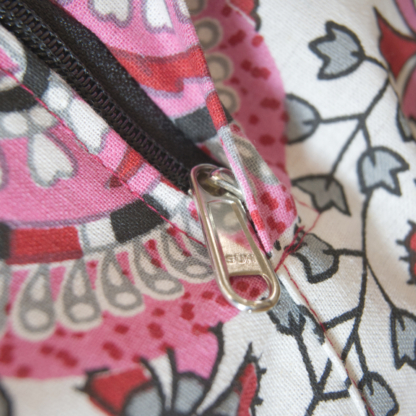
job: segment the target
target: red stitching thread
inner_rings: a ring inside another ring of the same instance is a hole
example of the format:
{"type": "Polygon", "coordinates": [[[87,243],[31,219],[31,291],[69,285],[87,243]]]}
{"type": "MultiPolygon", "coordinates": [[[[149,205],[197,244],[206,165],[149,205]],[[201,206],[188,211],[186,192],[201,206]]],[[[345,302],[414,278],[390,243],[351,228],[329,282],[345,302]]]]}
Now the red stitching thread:
{"type": "Polygon", "coordinates": [[[19,86],[32,95],[36,101],[50,113],[60,124],[60,125],[75,137],[78,143],[80,143],[82,147],[91,157],[95,159],[108,171],[113,175],[117,177],[120,181],[133,195],[137,197],[150,209],[156,213],[165,221],[182,233],[192,240],[201,245],[205,247],[205,244],[196,239],[170,221],[162,215],[153,207],[146,202],[141,195],[136,192],[129,187],[117,174],[107,167],[104,164],[98,156],[91,154],[83,143],[79,140],[74,132],[66,125],[65,121],[49,109],[49,107],[39,98],[25,85],[20,82],[14,75],[0,65],[0,69],[2,71],[16,82],[17,82],[19,86]]]}
{"type": "MultiPolygon", "coordinates": [[[[311,305],[307,298],[302,292],[299,287],[296,281],[292,277],[287,267],[284,263],[290,253],[295,252],[300,246],[304,239],[315,227],[322,214],[314,208],[300,201],[295,197],[296,202],[314,211],[318,214],[314,221],[312,225],[304,234],[297,245],[291,250],[294,243],[296,239],[300,232],[304,230],[305,227],[300,227],[297,231],[292,241],[289,246],[285,250],[279,263],[275,268],[275,272],[283,265],[289,277],[315,317],[316,320],[321,327],[326,336],[326,338],[341,361],[342,362],[341,358],[337,352],[327,333],[326,329],[322,323],[319,319],[317,314],[311,305]]],[[[372,416],[376,416],[370,407],[365,398],[363,394],[361,396],[367,408],[372,416]]],[[[344,368],[349,378],[360,393],[358,386],[354,380],[350,376],[347,369],[344,363],[344,368]]]]}
{"type": "MultiPolygon", "coordinates": [[[[299,229],[291,243],[287,248],[285,252],[285,258],[282,258],[275,270],[276,271],[283,265],[290,279],[293,283],[313,314],[314,314],[315,318],[325,334],[326,334],[326,338],[341,361],[342,362],[341,358],[337,352],[327,333],[327,330],[319,319],[317,314],[311,305],[307,298],[300,289],[296,281],[292,277],[286,265],[283,263],[290,253],[289,251],[297,237],[297,235],[305,228],[303,227],[299,229]]],[[[312,210],[318,214],[309,230],[305,232],[298,244],[291,252],[295,252],[299,247],[303,241],[303,240],[315,227],[322,214],[314,208],[301,201],[294,197],[296,202],[312,210]]],[[[376,416],[373,411],[367,402],[367,401],[363,394],[361,396],[367,408],[372,416],[376,416]]],[[[347,369],[344,364],[345,370],[349,378],[354,385],[358,391],[361,391],[356,383],[349,374],[347,369]]]]}
{"type": "Polygon", "coordinates": [[[296,201],[298,204],[303,206],[309,209],[310,209],[316,213],[319,214],[319,211],[305,203],[296,198],[292,195],[293,199],[296,200],[296,201]]]}
{"type": "Polygon", "coordinates": [[[310,228],[306,231],[305,232],[297,245],[292,249],[293,246],[299,233],[305,229],[305,227],[299,227],[297,231],[294,236],[293,240],[291,242],[286,248],[278,264],[274,270],[276,272],[283,264],[286,259],[290,253],[295,252],[300,246],[306,236],[314,229],[317,224],[318,220],[320,219],[321,215],[318,211],[304,203],[294,198],[297,202],[311,209],[317,213],[318,214],[314,221],[314,222],[310,228]]]}
{"type": "MultiPolygon", "coordinates": [[[[298,229],[291,243],[286,249],[283,254],[280,262],[275,271],[280,267],[283,262],[288,256],[289,250],[294,243],[296,239],[298,234],[305,228],[303,227],[298,229]],[[285,256],[285,258],[282,257],[285,256]]],[[[316,314],[312,308],[311,308],[309,303],[305,296],[302,293],[296,283],[292,278],[285,264],[284,266],[290,278],[294,283],[302,297],[304,298],[311,310],[314,314],[319,324],[323,327],[322,323],[318,319],[316,314]]],[[[311,232],[316,225],[322,213],[319,213],[310,229],[306,231],[299,242],[299,244],[295,247],[294,251],[296,251],[299,247],[306,235],[311,232]]],[[[364,397],[362,397],[364,402],[372,416],[375,416],[374,413],[367,403],[364,397]]],[[[347,369],[344,367],[347,374],[351,381],[354,385],[359,391],[358,387],[354,381],[349,375],[347,369]]],[[[301,202],[296,199],[297,202],[310,208],[317,212],[315,209],[302,202],[301,202]]],[[[327,338],[330,344],[333,348],[336,354],[335,348],[327,336],[327,338]]],[[[323,328],[324,332],[326,333],[325,329],[323,328]]]]}
{"type": "Polygon", "coordinates": [[[284,261],[287,257],[289,253],[289,251],[295,242],[297,237],[301,231],[303,231],[305,227],[301,226],[303,227],[299,227],[295,233],[293,238],[289,245],[285,248],[281,258],[278,264],[274,270],[275,272],[280,268],[284,261]]]}
{"type": "MultiPolygon", "coordinates": [[[[22,88],[32,95],[37,102],[49,112],[52,116],[58,120],[62,127],[71,133],[81,145],[84,150],[92,157],[98,161],[104,168],[112,174],[118,177],[120,181],[131,193],[139,198],[145,205],[156,213],[165,221],[192,240],[205,247],[203,243],[191,236],[186,232],[181,229],[162,215],[153,207],[147,203],[138,193],[134,191],[116,174],[112,170],[105,166],[99,157],[90,153],[82,142],[80,142],[76,135],[66,124],[64,120],[51,111],[47,105],[30,90],[27,86],[23,84],[11,73],[2,67],[0,65],[0,69],[11,78],[22,88]]],[[[300,227],[297,231],[291,243],[285,250],[279,263],[275,269],[276,271],[283,265],[289,277],[308,306],[314,315],[317,321],[322,328],[325,334],[328,334],[324,326],[318,318],[317,314],[311,306],[308,300],[301,290],[296,282],[291,276],[287,267],[283,263],[290,253],[289,253],[299,233],[304,230],[304,227],[300,227]]],[[[319,213],[310,229],[306,231],[292,252],[296,251],[302,243],[304,238],[314,229],[322,213],[319,213]]],[[[349,378],[359,392],[360,391],[356,383],[350,376],[345,366],[344,367],[349,378]]],[[[363,400],[371,414],[374,416],[374,414],[363,395],[362,397],[363,400]]],[[[339,358],[341,358],[336,351],[334,346],[328,336],[325,336],[339,358]]],[[[294,199],[300,204],[316,211],[311,207],[295,198],[294,199]]]]}

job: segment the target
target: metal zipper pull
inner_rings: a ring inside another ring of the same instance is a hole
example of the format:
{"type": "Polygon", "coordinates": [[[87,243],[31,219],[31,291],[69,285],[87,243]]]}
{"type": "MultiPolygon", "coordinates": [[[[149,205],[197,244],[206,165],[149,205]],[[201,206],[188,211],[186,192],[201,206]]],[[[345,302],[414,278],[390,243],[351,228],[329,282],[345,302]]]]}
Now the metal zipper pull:
{"type": "Polygon", "coordinates": [[[280,295],[280,284],[267,258],[260,249],[257,237],[249,220],[247,212],[242,203],[243,197],[233,174],[230,170],[206,164],[193,167],[191,174],[191,191],[195,202],[218,285],[225,298],[233,305],[239,309],[251,312],[260,312],[270,310],[277,302],[280,295]],[[267,298],[254,301],[245,299],[237,294],[232,288],[230,278],[234,276],[260,276],[267,282],[269,293],[267,298]]]}

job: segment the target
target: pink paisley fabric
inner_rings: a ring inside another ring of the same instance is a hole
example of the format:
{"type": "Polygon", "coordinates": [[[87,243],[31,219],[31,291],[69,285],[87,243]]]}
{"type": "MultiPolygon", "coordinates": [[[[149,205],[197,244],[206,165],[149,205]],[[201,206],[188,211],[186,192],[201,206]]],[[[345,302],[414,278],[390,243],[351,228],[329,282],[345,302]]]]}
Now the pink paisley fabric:
{"type": "MultiPolygon", "coordinates": [[[[19,89],[34,101],[30,110],[5,115],[2,121],[2,162],[2,204],[1,215],[10,236],[9,255],[1,270],[9,322],[3,326],[0,362],[2,376],[48,380],[54,377],[82,376],[87,368],[130,369],[143,356],[150,360],[164,355],[170,349],[175,351],[177,372],[191,371],[208,380],[219,354],[216,338],[209,329],[234,317],[238,312],[223,299],[214,282],[195,209],[192,200],[170,184],[138,154],[130,150],[124,141],[55,73],[48,74],[45,65],[36,61],[36,69],[48,75],[48,86],[42,95],[36,94],[23,79],[32,53],[24,49],[13,36],[2,27],[1,80],[9,88],[19,89]],[[128,213],[129,207],[144,209],[157,227],[149,235],[127,241],[116,228],[114,218],[121,213],[128,213]],[[135,341],[146,340],[144,349],[130,348],[135,341]],[[125,346],[114,340],[114,336],[130,340],[125,346]]],[[[273,241],[292,224],[295,214],[293,202],[284,185],[280,184],[236,125],[228,126],[185,4],[145,2],[129,7],[124,16],[122,9],[100,13],[100,8],[82,1],[63,3],[68,11],[97,34],[169,117],[179,117],[207,105],[219,133],[212,138],[218,145],[202,145],[206,150],[229,162],[241,182],[265,246],[271,251],[273,241]],[[173,67],[171,80],[164,71],[159,78],[146,79],[134,60],[143,55],[150,66],[155,59],[155,70],[166,71],[163,61],[166,57],[178,60],[178,69],[173,67]],[[269,215],[266,223],[261,219],[265,209],[269,215]],[[278,214],[278,223],[272,218],[278,214]]],[[[253,76],[264,91],[275,90],[279,99],[259,97],[281,113],[282,87],[276,71],[273,75],[253,76]]],[[[261,288],[246,278],[237,288],[250,298],[259,297],[261,288]]],[[[236,10],[235,15],[244,29],[256,37],[254,29],[236,10]]],[[[277,138],[283,133],[282,115],[272,127],[277,138]]],[[[249,96],[244,102],[248,112],[253,98],[249,96]]]]}
{"type": "MultiPolygon", "coordinates": [[[[199,337],[218,321],[197,299],[204,296],[218,306],[218,316],[235,315],[235,310],[222,301],[214,283],[204,247],[172,222],[159,218],[160,229],[139,242],[120,246],[110,221],[113,212],[141,201],[144,194],[170,199],[170,207],[179,206],[177,215],[182,223],[197,222],[188,209],[189,200],[184,204],[176,196],[181,192],[161,182],[159,173],[136,155],[135,165],[141,165],[137,175],[124,184],[122,177],[114,188],[111,182],[126,151],[126,143],[97,118],[97,142],[93,141],[95,114],[54,74],[44,100],[38,100],[28,119],[30,126],[26,132],[20,131],[6,139],[2,148],[6,160],[14,163],[8,166],[7,184],[2,195],[3,206],[2,217],[12,227],[11,254],[2,270],[3,279],[11,280],[8,305],[13,317],[30,299],[31,285],[43,290],[43,311],[34,306],[27,316],[43,312],[46,324],[39,330],[32,328],[29,321],[21,324],[18,315],[5,337],[2,347],[2,376],[25,374],[37,379],[82,374],[86,367],[112,367],[112,362],[121,368],[133,362],[138,352],[122,349],[112,340],[113,334],[134,333],[137,339],[150,338],[146,343],[148,358],[160,355],[169,346],[178,349],[192,348],[193,343],[186,337],[176,337],[175,321],[182,315],[187,322],[196,318],[198,326],[188,332],[190,337],[199,337]],[[144,267],[151,274],[159,274],[159,285],[145,284],[142,291],[134,290],[138,272],[134,267],[144,267]],[[108,298],[108,290],[118,284],[120,300],[108,298]],[[41,158],[44,151],[54,156],[49,167],[41,158]],[[90,130],[88,136],[76,135],[87,123],[90,130]],[[27,270],[14,269],[14,264],[32,264],[27,270]],[[83,106],[75,122],[71,115],[79,106],[83,106]],[[37,238],[38,247],[30,248],[30,238],[37,238]],[[93,145],[100,149],[95,156],[88,151],[93,145]],[[179,254],[180,265],[168,265],[179,254]],[[168,311],[162,299],[171,299],[168,311]],[[203,284],[195,293],[192,283],[203,284]],[[52,354],[57,365],[48,365],[52,354]],[[164,316],[162,326],[154,318],[164,316]],[[96,339],[102,339],[101,346],[97,351],[96,339]],[[83,198],[78,198],[79,189],[84,189],[83,198]],[[183,303],[193,293],[194,300],[183,303]],[[185,269],[188,257],[190,273],[185,269]],[[16,205],[26,208],[17,211],[16,205]],[[68,310],[68,303],[76,303],[68,310]],[[38,348],[32,348],[35,340],[38,348]]],[[[193,354],[195,361],[183,364],[183,370],[196,365],[200,359],[193,354]]],[[[19,80],[4,68],[3,74],[16,84],[19,80]]],[[[210,367],[201,368],[202,375],[208,375],[210,367]]],[[[207,348],[214,341],[207,337],[207,348]]]]}
{"type": "MultiPolygon", "coordinates": [[[[231,168],[239,183],[256,231],[283,287],[279,303],[266,314],[243,314],[225,300],[215,281],[192,197],[179,190],[128,144],[72,87],[2,21],[4,2],[0,4],[0,416],[148,416],[397,415],[413,415],[416,404],[416,323],[415,110],[416,8],[411,0],[349,1],[328,0],[301,4],[267,0],[51,0],[52,4],[92,32],[130,76],[179,130],[215,160],[231,168]]],[[[232,282],[237,293],[251,300],[265,295],[264,282],[250,276],[232,282]]]]}
{"type": "Polygon", "coordinates": [[[293,202],[284,185],[277,180],[273,173],[278,173],[288,183],[284,171],[283,130],[285,117],[282,104],[283,92],[282,85],[272,59],[263,61],[265,66],[248,68],[251,64],[247,57],[260,53],[263,60],[268,54],[252,24],[248,23],[241,11],[231,9],[224,2],[217,2],[215,8],[207,8],[205,12],[222,18],[225,24],[217,20],[213,23],[216,28],[207,29],[217,33],[217,37],[209,46],[213,53],[205,59],[185,5],[180,2],[173,4],[148,1],[140,5],[134,2],[123,8],[125,14],[116,6],[101,10],[99,1],[93,8],[87,0],[82,2],[64,2],[63,7],[79,21],[90,29],[100,38],[119,61],[146,90],[151,98],[171,117],[184,116],[203,106],[207,107],[219,134],[204,144],[210,152],[219,147],[213,143],[219,141],[246,197],[246,203],[266,251],[271,252],[275,240],[293,224],[296,215],[293,202]],[[249,145],[244,133],[236,126],[232,129],[228,124],[215,89],[221,94],[228,94],[229,110],[237,120],[240,116],[253,142],[264,156],[269,150],[278,155],[270,164],[271,169],[259,156],[256,149],[249,145]],[[207,75],[210,61],[213,80],[245,83],[240,92],[242,99],[231,87],[219,89],[207,75]],[[259,106],[265,108],[263,122],[255,128],[257,117],[254,110],[259,106]],[[233,28],[235,33],[228,33],[226,27],[233,28]],[[237,102],[241,103],[241,110],[237,111],[237,102]],[[225,23],[232,19],[233,24],[225,23]]]}

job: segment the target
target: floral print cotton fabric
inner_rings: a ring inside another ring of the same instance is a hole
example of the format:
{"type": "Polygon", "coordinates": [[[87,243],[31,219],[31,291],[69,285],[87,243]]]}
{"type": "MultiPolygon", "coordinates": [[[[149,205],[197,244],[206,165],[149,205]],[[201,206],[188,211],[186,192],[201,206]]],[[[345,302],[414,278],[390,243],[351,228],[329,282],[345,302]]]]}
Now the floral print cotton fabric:
{"type": "MultiPolygon", "coordinates": [[[[146,93],[186,136],[212,157],[231,167],[238,180],[257,231],[282,284],[282,297],[270,313],[254,315],[241,313],[226,302],[217,288],[192,199],[176,188],[137,153],[56,74],[1,25],[0,28],[0,414],[17,416],[50,415],[217,415],[413,415],[416,402],[416,262],[414,72],[416,10],[412,1],[352,2],[329,1],[296,3],[244,0],[143,1],[63,0],[56,4],[95,34],[146,93]]],[[[250,299],[259,298],[263,288],[246,277],[237,283],[236,290],[250,299]]]]}

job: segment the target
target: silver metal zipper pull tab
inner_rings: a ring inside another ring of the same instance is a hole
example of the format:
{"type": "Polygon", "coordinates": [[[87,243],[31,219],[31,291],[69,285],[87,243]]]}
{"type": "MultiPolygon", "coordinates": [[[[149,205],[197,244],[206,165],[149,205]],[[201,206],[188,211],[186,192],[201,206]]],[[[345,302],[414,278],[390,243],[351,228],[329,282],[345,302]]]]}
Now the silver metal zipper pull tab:
{"type": "Polygon", "coordinates": [[[270,310],[277,302],[280,295],[280,284],[268,260],[259,247],[258,239],[248,218],[248,214],[242,203],[243,197],[233,173],[227,169],[205,164],[194,167],[191,172],[191,191],[195,202],[218,285],[225,298],[233,305],[239,309],[251,312],[260,312],[270,310]],[[267,282],[269,294],[267,298],[254,301],[242,298],[233,290],[230,279],[234,276],[260,276],[267,282]]]}

